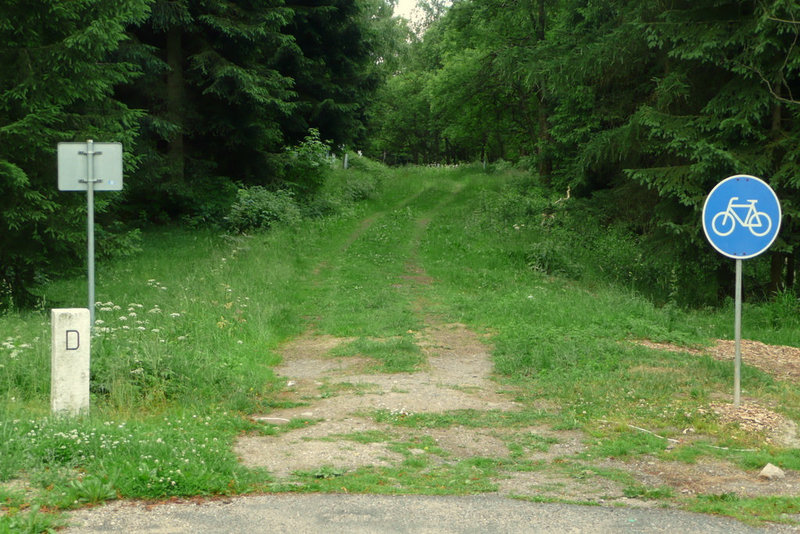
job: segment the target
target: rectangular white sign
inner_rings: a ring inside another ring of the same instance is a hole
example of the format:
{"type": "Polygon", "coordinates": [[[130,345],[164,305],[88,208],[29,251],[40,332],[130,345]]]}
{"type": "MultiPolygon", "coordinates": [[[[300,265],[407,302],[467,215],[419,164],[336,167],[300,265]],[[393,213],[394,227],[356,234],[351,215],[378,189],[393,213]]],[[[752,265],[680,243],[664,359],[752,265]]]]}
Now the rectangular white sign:
{"type": "MultiPolygon", "coordinates": [[[[63,191],[88,191],[88,163],[90,159],[87,150],[88,144],[84,142],[63,142],[57,144],[58,154],[58,190],[63,191]]],[[[94,191],[120,191],[123,187],[122,143],[93,143],[93,153],[92,157],[94,186],[94,191]]]]}

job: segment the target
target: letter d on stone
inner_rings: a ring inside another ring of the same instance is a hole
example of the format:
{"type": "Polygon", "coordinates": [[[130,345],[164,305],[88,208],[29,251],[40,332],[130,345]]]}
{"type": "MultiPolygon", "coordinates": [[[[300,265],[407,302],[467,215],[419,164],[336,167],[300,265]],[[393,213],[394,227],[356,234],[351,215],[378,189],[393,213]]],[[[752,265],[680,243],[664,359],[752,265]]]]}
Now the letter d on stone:
{"type": "Polygon", "coordinates": [[[52,336],[51,369],[51,410],[54,414],[65,415],[76,415],[88,413],[89,409],[90,349],[90,310],[82,308],[72,308],[68,309],[51,309],[52,336]]]}
{"type": "Polygon", "coordinates": [[[80,347],[80,335],[79,331],[75,330],[66,330],[66,338],[65,349],[69,351],[72,350],[78,350],[80,347]]]}

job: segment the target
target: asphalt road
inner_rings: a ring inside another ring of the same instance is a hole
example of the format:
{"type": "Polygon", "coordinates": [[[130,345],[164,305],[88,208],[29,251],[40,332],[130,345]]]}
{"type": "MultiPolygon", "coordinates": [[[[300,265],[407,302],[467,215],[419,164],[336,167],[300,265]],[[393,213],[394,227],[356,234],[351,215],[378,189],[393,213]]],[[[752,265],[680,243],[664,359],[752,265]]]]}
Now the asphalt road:
{"type": "Polygon", "coordinates": [[[782,526],[752,527],[732,519],[657,508],[625,508],[525,502],[496,496],[483,495],[464,497],[294,494],[241,497],[196,503],[186,502],[149,505],[139,503],[119,502],[74,513],[66,534],[120,532],[127,534],[234,533],[381,533],[515,533],[681,533],[728,534],[800,532],[800,528],[782,526]]]}

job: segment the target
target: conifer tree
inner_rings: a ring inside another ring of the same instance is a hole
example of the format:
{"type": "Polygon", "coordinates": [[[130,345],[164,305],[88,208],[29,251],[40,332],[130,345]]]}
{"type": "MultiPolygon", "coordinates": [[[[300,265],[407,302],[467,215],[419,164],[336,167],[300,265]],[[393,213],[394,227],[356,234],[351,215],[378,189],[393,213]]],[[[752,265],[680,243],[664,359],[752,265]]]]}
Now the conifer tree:
{"type": "Polygon", "coordinates": [[[147,75],[123,92],[126,101],[149,112],[143,133],[143,163],[136,188],[131,195],[131,211],[145,210],[150,218],[191,216],[201,219],[218,219],[235,192],[235,182],[265,184],[274,179],[274,166],[269,165],[271,154],[279,152],[284,141],[279,120],[292,111],[292,80],[274,69],[272,62],[277,51],[291,44],[291,37],[281,31],[291,13],[282,7],[280,1],[230,0],[156,0],[150,17],[133,31],[139,46],[132,52],[145,66],[147,75]]]}
{"type": "MultiPolygon", "coordinates": [[[[133,147],[141,113],[128,107],[113,97],[114,88],[131,80],[139,74],[137,66],[114,56],[125,36],[126,25],[144,20],[148,9],[148,0],[88,0],[77,2],[62,0],[37,0],[30,2],[4,2],[0,11],[0,183],[0,308],[30,302],[35,283],[43,281],[56,270],[61,272],[81,266],[85,240],[85,200],[78,194],[57,192],[56,144],[62,141],[81,141],[90,138],[101,141],[121,141],[129,154],[133,147]]],[[[102,211],[108,197],[98,198],[97,211],[102,211]]],[[[131,169],[136,162],[130,156],[125,163],[131,169]]]]}
{"type": "MultiPolygon", "coordinates": [[[[800,60],[798,49],[800,6],[783,1],[751,2],[703,0],[678,4],[645,26],[651,46],[666,53],[667,62],[653,94],[658,98],[643,104],[632,121],[646,131],[652,165],[628,171],[631,178],[658,191],[662,213],[669,213],[669,229],[704,246],[697,222],[697,215],[708,192],[718,181],[732,174],[750,174],[764,178],[774,187],[783,204],[784,224],[778,241],[771,249],[772,263],[770,286],[774,292],[781,284],[786,258],[795,256],[800,249],[798,228],[800,180],[797,175],[798,113],[800,109],[789,95],[798,89],[800,60]]],[[[794,270],[793,265],[787,272],[790,277],[794,270]]]]}
{"type": "Polygon", "coordinates": [[[324,139],[330,139],[337,145],[352,145],[364,141],[366,102],[377,88],[379,78],[373,66],[378,57],[375,53],[375,35],[370,32],[369,24],[389,15],[380,3],[358,0],[316,0],[312,3],[295,0],[288,0],[286,4],[294,13],[285,31],[293,36],[293,45],[280,50],[275,65],[282,74],[293,79],[293,88],[297,94],[295,111],[283,121],[283,129],[290,141],[296,141],[304,137],[309,128],[317,128],[324,139]]]}

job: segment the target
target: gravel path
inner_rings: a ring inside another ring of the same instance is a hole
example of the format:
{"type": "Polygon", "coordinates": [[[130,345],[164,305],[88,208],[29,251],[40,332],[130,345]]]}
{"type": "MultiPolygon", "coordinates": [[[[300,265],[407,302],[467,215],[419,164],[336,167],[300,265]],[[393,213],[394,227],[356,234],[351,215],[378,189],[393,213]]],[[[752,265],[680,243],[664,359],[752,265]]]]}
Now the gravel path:
{"type": "Polygon", "coordinates": [[[613,508],[547,503],[533,503],[486,495],[461,497],[291,494],[245,497],[199,503],[172,503],[154,506],[122,502],[76,513],[65,534],[119,532],[130,534],[156,534],[261,532],[333,533],[489,533],[679,533],[730,534],[798,532],[788,527],[751,527],[730,519],[678,511],[657,509],[613,508]]]}

